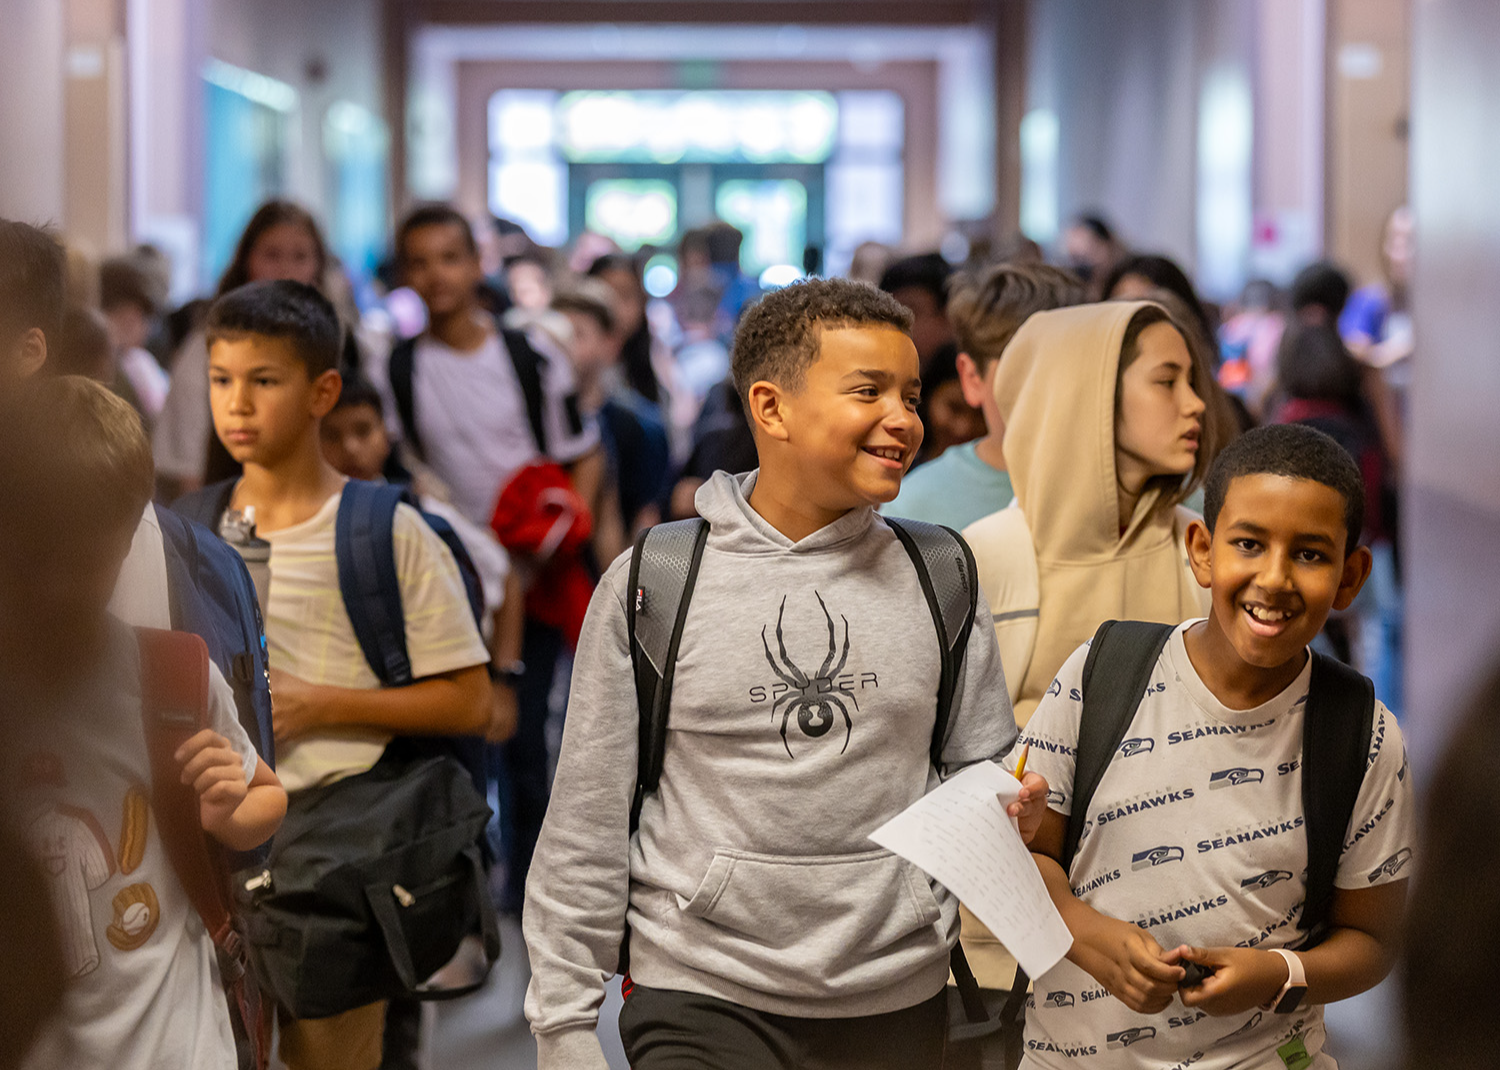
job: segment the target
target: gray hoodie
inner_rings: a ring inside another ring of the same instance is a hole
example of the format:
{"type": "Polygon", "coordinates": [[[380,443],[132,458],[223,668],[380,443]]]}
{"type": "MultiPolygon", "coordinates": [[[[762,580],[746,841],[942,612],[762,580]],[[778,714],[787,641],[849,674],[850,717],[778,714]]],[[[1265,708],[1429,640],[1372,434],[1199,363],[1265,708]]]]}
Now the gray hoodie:
{"type": "MultiPolygon", "coordinates": [[[[628,821],[637,763],[638,717],[627,637],[628,553],[611,564],[593,598],[581,636],[555,785],[527,884],[524,928],[533,972],[525,1011],[538,1038],[540,1066],[604,1066],[594,1035],[604,984],[614,972],[625,925],[630,925],[630,976],[640,985],[708,994],[768,1013],[819,1018],[874,1015],[915,1005],[943,988],[958,927],[957,900],[915,868],[869,841],[867,835],[939,783],[929,758],[939,674],[938,639],[913,566],[891,529],[870,509],[857,509],[796,544],[776,531],[746,502],[756,476],[718,473],[698,493],[696,506],[711,526],[678,657],[660,789],[644,803],[637,836],[629,836],[628,821]],[[778,698],[803,688],[836,700],[832,722],[778,698]]],[[[973,628],[943,753],[944,773],[1005,754],[1017,736],[992,629],[973,628]]],[[[981,593],[977,621],[990,619],[981,593]]]]}

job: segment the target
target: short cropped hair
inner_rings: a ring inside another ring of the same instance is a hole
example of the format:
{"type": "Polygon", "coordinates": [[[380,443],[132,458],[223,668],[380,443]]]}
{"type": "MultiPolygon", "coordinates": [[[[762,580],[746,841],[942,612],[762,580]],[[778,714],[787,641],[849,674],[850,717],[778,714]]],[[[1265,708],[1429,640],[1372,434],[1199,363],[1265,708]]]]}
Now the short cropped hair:
{"type": "Polygon", "coordinates": [[[550,306],[553,310],[565,313],[571,312],[590,317],[595,320],[606,334],[612,333],[617,325],[612,300],[613,292],[603,283],[591,278],[586,278],[560,290],[554,296],[550,306]]]}
{"type": "Polygon", "coordinates": [[[1351,294],[1351,285],[1348,275],[1332,262],[1324,260],[1315,262],[1301,269],[1294,278],[1290,288],[1289,297],[1293,310],[1299,312],[1310,307],[1318,307],[1324,309],[1330,317],[1336,319],[1342,312],[1351,294]]]}
{"type": "Polygon", "coordinates": [[[478,255],[478,247],[469,220],[453,206],[445,203],[432,203],[419,206],[406,215],[399,225],[395,235],[394,248],[395,257],[398,263],[404,262],[406,243],[411,233],[419,229],[436,226],[453,226],[461,232],[467,251],[473,255],[478,255]]]}
{"type": "Polygon", "coordinates": [[[44,371],[56,376],[81,375],[96,379],[110,375],[113,358],[108,326],[101,313],[89,307],[71,303],[65,311],[61,328],[54,343],[49,343],[48,358],[44,371]]]}
{"type": "Polygon", "coordinates": [[[360,406],[369,406],[383,419],[384,415],[384,402],[378,389],[366,378],[355,375],[344,379],[338,399],[334,406],[333,411],[360,406]]]}
{"type": "Polygon", "coordinates": [[[93,379],[72,375],[42,377],[32,381],[7,404],[0,445],[7,462],[0,477],[0,538],[9,538],[24,528],[35,533],[60,524],[86,524],[97,528],[135,526],[154,491],[154,471],[150,444],[139,413],[127,402],[93,379]]]}
{"type": "Polygon", "coordinates": [[[217,299],[210,308],[206,324],[206,341],[211,348],[216,342],[258,336],[287,341],[305,367],[310,380],[337,368],[342,347],[342,329],[333,306],[316,288],[290,280],[275,280],[246,284],[217,299]]]}
{"type": "Polygon", "coordinates": [[[50,340],[60,329],[66,304],[67,267],[64,249],[54,235],[43,229],[16,221],[0,219],[0,339],[10,339],[34,328],[40,329],[50,340]]]}
{"type": "Polygon", "coordinates": [[[940,311],[946,305],[948,284],[953,271],[951,265],[938,253],[929,253],[902,258],[889,265],[881,276],[879,289],[890,294],[900,289],[916,288],[924,290],[931,294],[940,311]]]}
{"type": "Polygon", "coordinates": [[[886,326],[910,334],[912,314],[890,295],[863,282],[837,278],[806,280],[769,293],[745,311],[735,334],[731,363],[732,376],[742,398],[747,398],[750,387],[762,379],[794,391],[802,387],[807,369],[817,360],[822,330],[866,326],[886,326]]]}
{"type": "Polygon", "coordinates": [[[1294,423],[1267,425],[1247,431],[1232,442],[1221,452],[1209,472],[1204,495],[1204,521],[1212,534],[1232,480],[1241,477],[1266,474],[1316,482],[1332,489],[1343,498],[1346,530],[1346,556],[1358,545],[1364,513],[1364,490],[1360,470],[1346,450],[1333,438],[1308,426],[1294,423]]]}
{"type": "Polygon", "coordinates": [[[949,292],[947,315],[954,329],[960,350],[969,355],[982,375],[997,360],[1026,319],[1034,313],[1079,304],[1087,300],[1083,284],[1071,271],[1045,264],[1002,264],[991,267],[976,275],[964,275],[955,280],[949,292]]]}
{"type": "Polygon", "coordinates": [[[154,282],[136,258],[127,256],[106,259],[100,267],[100,307],[106,312],[124,305],[135,305],[148,316],[156,314],[160,303],[155,292],[154,282]]]}

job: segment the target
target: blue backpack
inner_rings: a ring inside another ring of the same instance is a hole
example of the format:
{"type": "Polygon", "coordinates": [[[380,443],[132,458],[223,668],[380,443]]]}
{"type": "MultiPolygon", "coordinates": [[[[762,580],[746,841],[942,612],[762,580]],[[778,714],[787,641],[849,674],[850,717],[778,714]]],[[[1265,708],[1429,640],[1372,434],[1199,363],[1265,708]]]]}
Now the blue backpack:
{"type": "Polygon", "coordinates": [[[172,511],[155,506],[164,545],[171,629],[199,635],[233,692],[240,722],[266,764],[274,769],[275,759],[266,645],[260,611],[251,577],[240,555],[214,533],[172,511]]]}
{"type": "MultiPolygon", "coordinates": [[[[398,687],[413,683],[394,547],[394,520],[397,507],[403,502],[417,509],[425,523],[441,538],[456,560],[476,624],[483,615],[483,592],[476,568],[458,536],[444,519],[421,511],[410,491],[402,486],[350,480],[345,484],[336,521],[335,548],[341,594],[358,642],[369,666],[385,687],[398,687]]],[[[483,740],[477,737],[409,737],[397,738],[402,755],[449,754],[463,764],[483,796],[486,783],[483,740]]],[[[180,498],[171,508],[214,531],[231,501],[236,481],[230,478],[180,498]]],[[[251,580],[237,552],[220,540],[214,540],[225,553],[236,560],[248,588],[251,580]]]]}

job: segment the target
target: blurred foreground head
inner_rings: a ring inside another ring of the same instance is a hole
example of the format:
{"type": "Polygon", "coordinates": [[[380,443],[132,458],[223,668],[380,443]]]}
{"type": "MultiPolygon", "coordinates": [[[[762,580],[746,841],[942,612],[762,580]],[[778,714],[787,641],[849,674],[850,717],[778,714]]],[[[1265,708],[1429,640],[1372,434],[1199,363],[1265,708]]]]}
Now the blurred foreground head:
{"type": "Polygon", "coordinates": [[[0,416],[0,577],[0,641],[62,654],[99,631],[121,568],[153,488],[153,468],[149,444],[137,411],[99,383],[76,375],[33,380],[11,394],[0,416]]]}
{"type": "Polygon", "coordinates": [[[48,342],[61,328],[66,300],[66,260],[63,248],[50,233],[28,224],[0,218],[0,396],[10,392],[20,380],[38,371],[47,358],[48,342]]]}

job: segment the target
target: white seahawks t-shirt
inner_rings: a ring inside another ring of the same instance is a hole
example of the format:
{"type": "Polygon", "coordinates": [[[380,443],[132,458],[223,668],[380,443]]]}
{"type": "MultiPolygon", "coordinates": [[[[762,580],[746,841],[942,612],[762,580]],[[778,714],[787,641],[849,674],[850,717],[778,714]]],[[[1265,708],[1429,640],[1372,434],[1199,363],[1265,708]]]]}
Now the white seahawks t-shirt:
{"type": "MultiPolygon", "coordinates": [[[[1258,708],[1235,712],[1219,703],[1192,667],[1182,638],[1189,621],[1175,630],[1156,664],[1145,698],[1089,805],[1090,816],[1069,875],[1074,894],[1102,914],[1137,923],[1167,949],[1182,944],[1271,948],[1296,945],[1302,937],[1296,925],[1305,895],[1307,848],[1301,795],[1303,719],[1312,661],[1290,687],[1258,708]]],[[[1156,1016],[1134,1013],[1083,970],[1065,959],[1038,980],[1028,1001],[1023,1067],[1285,1067],[1276,1049],[1298,1036],[1318,1067],[1336,1066],[1325,1053],[1322,1007],[1305,1005],[1290,1015],[1258,1010],[1217,1018],[1175,1001],[1156,1016]]],[[[1394,717],[1377,702],[1368,766],[1337,872],[1336,887],[1359,890],[1409,877],[1413,838],[1412,802],[1403,741],[1394,717]]],[[[1049,780],[1051,809],[1070,814],[1086,643],[1070,656],[1023,732],[1031,768],[1049,780]]]]}

